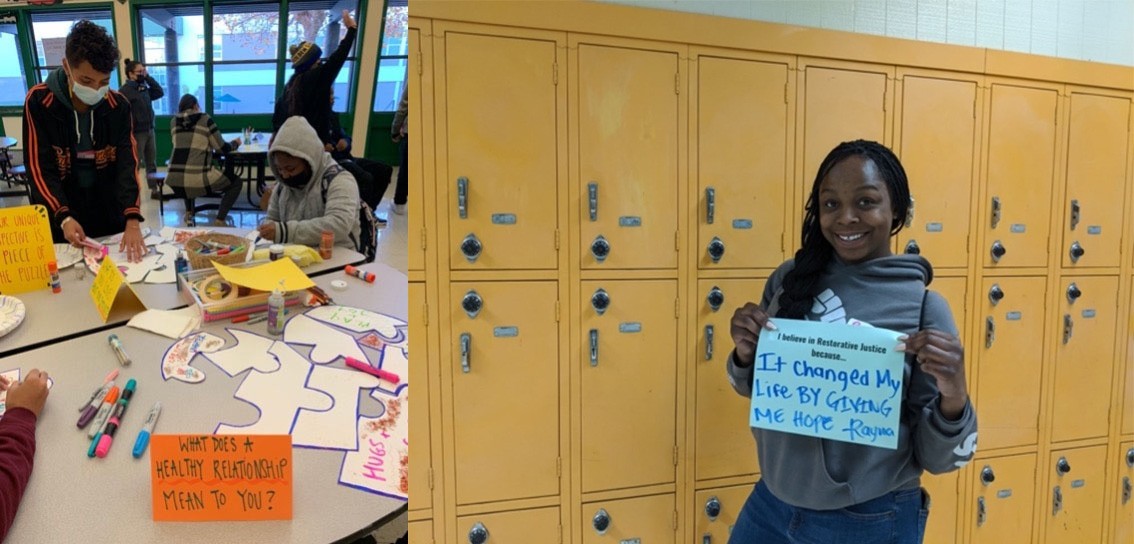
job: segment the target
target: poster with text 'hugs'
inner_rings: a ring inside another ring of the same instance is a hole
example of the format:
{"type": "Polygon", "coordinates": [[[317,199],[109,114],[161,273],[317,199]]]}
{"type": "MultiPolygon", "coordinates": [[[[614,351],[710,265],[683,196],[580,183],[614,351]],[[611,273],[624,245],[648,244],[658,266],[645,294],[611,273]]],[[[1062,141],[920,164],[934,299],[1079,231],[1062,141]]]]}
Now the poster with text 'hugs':
{"type": "Polygon", "coordinates": [[[786,319],[775,319],[776,331],[761,330],[753,369],[752,394],[749,418],[750,426],[760,428],[892,449],[896,449],[904,378],[904,353],[894,351],[901,333],[879,328],[786,319]]]}

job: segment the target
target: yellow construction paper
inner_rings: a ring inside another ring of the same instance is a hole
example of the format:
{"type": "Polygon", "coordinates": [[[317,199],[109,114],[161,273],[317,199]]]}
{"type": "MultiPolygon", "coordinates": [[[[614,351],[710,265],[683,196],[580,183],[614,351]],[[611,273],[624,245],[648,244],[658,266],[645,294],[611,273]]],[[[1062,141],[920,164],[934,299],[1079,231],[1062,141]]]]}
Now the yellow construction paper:
{"type": "Polygon", "coordinates": [[[212,264],[224,279],[234,284],[256,290],[263,291],[271,291],[282,285],[281,290],[286,291],[296,291],[311,287],[316,284],[289,259],[280,259],[269,263],[248,267],[236,268],[217,263],[212,264]]]}
{"type": "MultiPolygon", "coordinates": [[[[90,295],[103,322],[107,322],[113,309],[118,309],[116,314],[128,318],[146,308],[126,281],[123,274],[111,257],[107,256],[101,262],[98,273],[93,281],[90,291],[90,295]]],[[[79,262],[74,266],[85,266],[84,262],[79,262]]]]}
{"type": "Polygon", "coordinates": [[[0,292],[12,294],[42,289],[49,287],[48,263],[56,260],[46,208],[41,205],[0,209],[0,292]]]}

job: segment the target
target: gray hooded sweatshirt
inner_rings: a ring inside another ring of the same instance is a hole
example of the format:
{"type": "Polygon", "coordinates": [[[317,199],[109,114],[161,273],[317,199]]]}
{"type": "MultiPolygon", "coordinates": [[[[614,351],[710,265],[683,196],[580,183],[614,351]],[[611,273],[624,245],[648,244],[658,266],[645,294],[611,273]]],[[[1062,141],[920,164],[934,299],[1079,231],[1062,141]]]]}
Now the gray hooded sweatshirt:
{"type": "MultiPolygon", "coordinates": [[[[923,469],[938,475],[966,465],[975,454],[977,429],[976,412],[968,401],[958,421],[946,420],[939,409],[936,379],[920,370],[912,354],[906,356],[898,444],[895,450],[754,428],[762,478],[772,493],[787,504],[817,510],[832,510],[871,500],[892,491],[918,488],[923,469]]],[[[925,290],[932,279],[932,267],[924,258],[914,255],[895,255],[848,266],[834,257],[819,282],[820,292],[806,320],[843,323],[851,319],[910,335],[920,329],[935,329],[957,336],[957,329],[947,302],[938,293],[925,290]]],[[[791,259],[779,267],[767,281],[760,306],[774,316],[784,276],[795,266],[791,259]]],[[[752,393],[753,367],[740,368],[734,350],[726,368],[735,391],[749,398],[752,393]]]]}
{"type": "MultiPolygon", "coordinates": [[[[327,187],[325,201],[323,195],[323,175],[329,167],[339,167],[330,154],[324,151],[322,141],[304,117],[294,116],[284,122],[271,144],[270,153],[280,151],[305,160],[312,170],[312,178],[306,186],[296,189],[281,183],[277,184],[270,197],[267,218],[278,223],[274,242],[300,244],[316,247],[320,244],[322,232],[327,230],[333,231],[336,246],[357,249],[360,235],[358,186],[352,175],[344,169],[333,178],[327,187]]],[[[273,163],[272,170],[277,179],[282,178],[273,163]]]]}

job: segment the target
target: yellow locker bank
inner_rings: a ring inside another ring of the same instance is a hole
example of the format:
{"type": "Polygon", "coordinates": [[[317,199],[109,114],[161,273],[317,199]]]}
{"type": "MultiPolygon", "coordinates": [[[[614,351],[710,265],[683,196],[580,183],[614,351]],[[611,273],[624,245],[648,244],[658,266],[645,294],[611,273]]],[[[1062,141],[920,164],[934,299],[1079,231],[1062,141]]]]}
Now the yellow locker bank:
{"type": "Polygon", "coordinates": [[[892,250],[926,256],[934,266],[933,288],[950,302],[965,348],[968,389],[980,422],[977,458],[959,471],[921,479],[932,498],[926,543],[1129,543],[1134,540],[1134,107],[1134,67],[602,3],[414,0],[410,21],[410,292],[414,379],[427,393],[413,402],[410,528],[413,543],[723,544],[760,471],[747,421],[747,400],[734,393],[723,369],[732,345],[728,327],[734,308],[760,297],[766,278],[798,248],[803,206],[819,163],[838,142],[860,138],[879,141],[897,152],[910,178],[914,212],[892,250]]]}

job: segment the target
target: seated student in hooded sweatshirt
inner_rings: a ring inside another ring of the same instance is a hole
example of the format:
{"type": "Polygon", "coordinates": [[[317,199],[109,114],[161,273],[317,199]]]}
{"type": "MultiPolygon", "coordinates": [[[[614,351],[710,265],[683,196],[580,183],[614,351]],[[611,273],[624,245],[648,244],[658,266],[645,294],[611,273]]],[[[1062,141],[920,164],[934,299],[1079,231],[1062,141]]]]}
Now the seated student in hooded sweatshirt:
{"type": "Polygon", "coordinates": [[[360,237],[358,185],[352,175],[336,163],[329,153],[325,152],[321,138],[303,116],[294,116],[287,119],[276,134],[269,150],[270,167],[279,183],[270,196],[266,219],[257,227],[262,238],[278,243],[288,243],[319,247],[323,230],[333,231],[336,246],[356,249],[360,237]]]}

